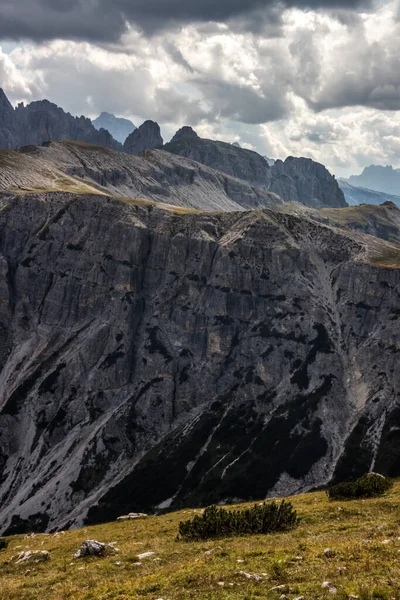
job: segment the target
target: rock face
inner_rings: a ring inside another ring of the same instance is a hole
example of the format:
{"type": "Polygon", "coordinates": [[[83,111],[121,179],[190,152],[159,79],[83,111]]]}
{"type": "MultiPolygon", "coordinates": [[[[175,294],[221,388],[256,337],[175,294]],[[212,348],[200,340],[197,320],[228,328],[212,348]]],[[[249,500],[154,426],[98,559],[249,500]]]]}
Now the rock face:
{"type": "Polygon", "coordinates": [[[184,126],[176,132],[172,139],[170,143],[173,143],[181,140],[188,139],[198,139],[199,137],[195,131],[190,127],[188,126],[184,126]]]}
{"type": "Polygon", "coordinates": [[[150,206],[130,205],[105,196],[65,193],[6,194],[0,200],[0,529],[9,532],[67,527],[160,508],[204,505],[230,498],[248,499],[295,492],[326,483],[334,476],[344,478],[359,475],[372,468],[386,475],[399,475],[400,454],[399,305],[400,286],[399,269],[371,266],[386,253],[399,253],[399,247],[371,237],[267,209],[255,212],[178,214],[150,206]]]}
{"type": "Polygon", "coordinates": [[[160,128],[156,122],[147,119],[141,126],[128,136],[123,147],[125,153],[136,155],[146,150],[161,147],[163,144],[163,138],[161,137],[160,128]]]}
{"type": "Polygon", "coordinates": [[[107,112],[102,112],[100,116],[96,119],[92,121],[94,126],[97,130],[104,129],[108,131],[112,135],[114,139],[123,144],[128,136],[136,129],[135,125],[129,120],[124,118],[119,118],[114,115],[107,112]]]}
{"type": "Polygon", "coordinates": [[[268,163],[264,159],[264,158],[255,152],[237,147],[228,143],[204,139],[198,137],[173,140],[164,146],[164,150],[189,158],[234,177],[247,181],[256,186],[268,188],[270,176],[268,163]]]}
{"type": "Polygon", "coordinates": [[[312,207],[342,207],[347,206],[343,193],[340,189],[336,180],[327,170],[324,166],[309,159],[288,157],[285,162],[277,161],[270,165],[268,160],[255,152],[222,142],[197,138],[199,139],[183,139],[164,145],[165,150],[190,158],[233,176],[244,180],[278,194],[285,202],[292,201],[297,201],[312,207]]]}
{"type": "Polygon", "coordinates": [[[285,201],[289,201],[293,200],[315,208],[328,207],[338,208],[347,206],[344,196],[336,180],[323,165],[306,158],[300,158],[288,157],[284,162],[277,160],[271,169],[271,181],[268,189],[276,193],[285,201]]]}
{"type": "Polygon", "coordinates": [[[25,106],[21,103],[15,111],[0,88],[0,147],[8,149],[15,149],[25,145],[38,144],[51,140],[76,140],[115,149],[121,149],[121,145],[113,139],[110,133],[103,129],[98,132],[89,119],[82,117],[74,117],[56,105],[46,100],[33,102],[25,106]]]}

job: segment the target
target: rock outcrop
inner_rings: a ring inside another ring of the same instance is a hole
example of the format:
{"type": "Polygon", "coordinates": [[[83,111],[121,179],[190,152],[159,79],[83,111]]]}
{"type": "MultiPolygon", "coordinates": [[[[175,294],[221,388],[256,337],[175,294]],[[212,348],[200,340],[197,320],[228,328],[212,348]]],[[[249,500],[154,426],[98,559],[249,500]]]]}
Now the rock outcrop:
{"type": "Polygon", "coordinates": [[[160,132],[160,127],[155,121],[147,120],[138,128],[129,135],[124,144],[123,149],[128,154],[138,155],[145,150],[162,147],[163,143],[163,139],[160,132]]]}
{"type": "Polygon", "coordinates": [[[317,208],[326,207],[339,208],[347,206],[344,196],[336,180],[323,165],[306,158],[299,158],[289,157],[284,161],[277,160],[271,168],[271,178],[268,189],[276,193],[285,201],[296,201],[304,204],[308,206],[317,208]]]}
{"type": "Polygon", "coordinates": [[[264,159],[264,158],[255,152],[237,147],[231,144],[220,141],[198,138],[185,138],[172,141],[163,147],[167,151],[191,159],[234,177],[244,180],[259,187],[268,188],[270,179],[268,163],[264,159]]]}
{"type": "Polygon", "coordinates": [[[198,139],[199,137],[197,133],[189,126],[184,126],[176,132],[172,139],[170,143],[173,143],[181,140],[190,139],[198,139]]]}
{"type": "Polygon", "coordinates": [[[98,132],[89,119],[84,117],[74,117],[53,103],[43,100],[30,103],[26,106],[22,103],[14,110],[3,92],[0,88],[0,147],[8,149],[16,149],[22,146],[32,144],[41,144],[48,141],[75,140],[119,150],[123,147],[113,138],[109,132],[103,129],[98,132]]]}
{"type": "Polygon", "coordinates": [[[208,504],[232,498],[252,499],[292,493],[326,483],[335,475],[343,479],[374,469],[386,475],[399,475],[400,454],[399,303],[399,269],[387,267],[386,257],[399,257],[399,246],[308,218],[269,210],[225,213],[173,213],[150,206],[131,205],[103,195],[67,193],[6,194],[0,204],[0,529],[9,532],[58,528],[117,518],[120,514],[208,504]]]}
{"type": "Polygon", "coordinates": [[[107,112],[102,112],[98,118],[92,121],[93,125],[97,130],[104,129],[108,131],[112,135],[114,139],[123,144],[128,136],[136,129],[135,125],[128,119],[117,117],[114,115],[107,112]]]}

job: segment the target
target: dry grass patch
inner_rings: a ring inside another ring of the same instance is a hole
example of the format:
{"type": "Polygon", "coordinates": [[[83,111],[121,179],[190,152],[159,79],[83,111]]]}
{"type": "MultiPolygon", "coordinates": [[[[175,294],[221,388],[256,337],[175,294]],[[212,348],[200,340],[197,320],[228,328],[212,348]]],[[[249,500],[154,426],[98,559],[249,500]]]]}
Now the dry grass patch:
{"type": "Polygon", "coordinates": [[[221,539],[207,542],[185,542],[177,540],[179,522],[196,514],[194,510],[185,510],[137,521],[116,522],[53,535],[38,535],[32,538],[21,535],[8,538],[9,546],[0,552],[1,600],[114,600],[130,599],[155,600],[159,598],[166,600],[240,600],[277,599],[280,595],[270,589],[279,585],[289,586],[287,596],[292,599],[303,595],[306,600],[328,599],[334,596],[320,586],[328,580],[337,591],[335,598],[341,600],[357,594],[361,600],[400,600],[400,483],[396,482],[392,491],[384,498],[343,502],[329,502],[325,492],[312,493],[290,498],[300,518],[300,526],[292,532],[221,539]],[[74,553],[85,539],[96,539],[103,542],[116,542],[120,551],[117,557],[72,559],[74,553]],[[50,551],[51,561],[38,565],[16,564],[11,556],[28,549],[50,551]],[[137,555],[146,551],[156,552],[152,557],[139,561],[137,555]],[[324,552],[327,547],[332,551],[328,557],[324,552]]]}

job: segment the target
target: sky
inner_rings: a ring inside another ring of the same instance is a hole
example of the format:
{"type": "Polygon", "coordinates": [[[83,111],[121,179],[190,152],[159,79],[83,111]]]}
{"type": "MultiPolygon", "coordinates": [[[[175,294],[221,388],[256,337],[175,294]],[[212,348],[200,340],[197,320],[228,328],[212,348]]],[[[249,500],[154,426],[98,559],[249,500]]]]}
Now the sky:
{"type": "Polygon", "coordinates": [[[149,118],[160,124],[166,142],[180,126],[190,125],[203,137],[238,143],[270,157],[306,156],[325,164],[335,175],[344,177],[361,172],[369,164],[400,165],[400,0],[68,0],[0,0],[0,84],[13,104],[47,98],[73,114],[94,118],[104,110],[131,119],[137,125],[149,118]]]}

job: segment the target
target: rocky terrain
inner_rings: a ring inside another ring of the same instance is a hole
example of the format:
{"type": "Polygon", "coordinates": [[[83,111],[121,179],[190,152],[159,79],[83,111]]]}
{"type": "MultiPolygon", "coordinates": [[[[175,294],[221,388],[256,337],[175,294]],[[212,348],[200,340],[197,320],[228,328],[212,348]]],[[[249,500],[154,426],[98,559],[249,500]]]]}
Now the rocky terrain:
{"type": "Polygon", "coordinates": [[[15,110],[12,106],[4,93],[0,88],[0,147],[13,150],[28,144],[39,144],[51,140],[77,140],[118,150],[123,148],[117,141],[113,139],[110,133],[104,129],[97,130],[89,119],[84,117],[74,117],[56,105],[46,100],[37,101],[24,106],[21,102],[15,110]]]}
{"type": "Polygon", "coordinates": [[[135,125],[129,120],[124,118],[119,118],[114,115],[107,112],[102,112],[98,118],[92,121],[93,124],[96,129],[101,130],[102,128],[108,131],[112,135],[114,139],[123,144],[128,136],[136,129],[135,125]]]}
{"type": "MultiPolygon", "coordinates": [[[[219,174],[226,179],[215,181],[215,170],[163,151],[151,151],[144,157],[128,157],[80,144],[61,143],[9,154],[0,205],[0,529],[7,532],[72,526],[106,520],[126,513],[199,505],[235,498],[249,499],[296,492],[372,469],[399,475],[398,408],[400,382],[397,368],[399,345],[399,245],[339,224],[340,208],[320,220],[304,206],[236,212],[196,213],[183,208],[166,211],[153,202],[122,201],[107,195],[106,185],[120,196],[121,176],[136,168],[135,181],[162,172],[154,196],[164,189],[176,192],[182,207],[185,192],[190,200],[197,177],[214,181],[208,197],[238,180],[219,174]],[[10,156],[51,169],[83,185],[91,186],[90,193],[58,191],[55,183],[34,192],[14,185],[24,169],[18,162],[12,187],[10,156]],[[123,161],[115,170],[117,156],[123,161]]],[[[385,218],[398,228],[398,213],[388,209],[385,218]]]]}
{"type": "MultiPolygon", "coordinates": [[[[48,165],[47,171],[55,169],[77,180],[77,185],[83,182],[95,190],[126,198],[142,198],[186,208],[229,211],[280,205],[284,203],[278,196],[190,160],[159,150],[147,151],[145,155],[138,157],[76,142],[48,143],[39,147],[31,146],[23,148],[20,153],[8,153],[11,173],[18,178],[25,177],[23,169],[15,169],[13,160],[18,164],[20,154],[33,160],[38,159],[48,165]]],[[[40,168],[36,176],[37,189],[43,189],[40,168]]],[[[59,185],[58,178],[55,185],[59,185]]]]}

